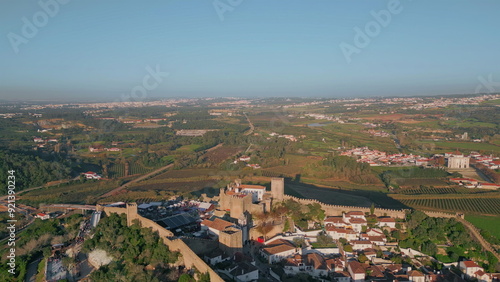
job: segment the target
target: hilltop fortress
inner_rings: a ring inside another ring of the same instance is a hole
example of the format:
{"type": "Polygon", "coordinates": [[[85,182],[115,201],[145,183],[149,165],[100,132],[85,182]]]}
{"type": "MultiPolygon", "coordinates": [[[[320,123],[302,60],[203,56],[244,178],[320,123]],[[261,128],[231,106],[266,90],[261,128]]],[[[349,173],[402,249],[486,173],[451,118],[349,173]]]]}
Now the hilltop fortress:
{"type": "Polygon", "coordinates": [[[283,201],[284,197],[284,178],[271,178],[271,192],[267,191],[265,186],[255,185],[249,185],[241,184],[241,180],[236,180],[232,183],[228,184],[226,188],[221,188],[219,196],[219,209],[229,211],[232,218],[239,218],[246,213],[258,213],[269,212],[271,209],[273,204],[283,201]]]}
{"type": "MultiPolygon", "coordinates": [[[[243,214],[248,213],[254,214],[269,212],[274,205],[285,200],[294,200],[304,205],[316,203],[320,205],[325,210],[326,214],[339,216],[344,212],[349,211],[354,209],[365,212],[370,212],[370,208],[366,207],[358,207],[326,204],[314,199],[304,199],[298,198],[284,194],[284,178],[271,178],[271,191],[266,191],[266,187],[258,185],[249,185],[241,184],[241,180],[237,180],[233,183],[228,184],[226,188],[220,189],[219,200],[219,208],[229,212],[231,217],[236,219],[241,218],[243,214]]],[[[390,216],[396,218],[405,218],[405,210],[398,210],[375,208],[373,213],[378,216],[390,216]]]]}

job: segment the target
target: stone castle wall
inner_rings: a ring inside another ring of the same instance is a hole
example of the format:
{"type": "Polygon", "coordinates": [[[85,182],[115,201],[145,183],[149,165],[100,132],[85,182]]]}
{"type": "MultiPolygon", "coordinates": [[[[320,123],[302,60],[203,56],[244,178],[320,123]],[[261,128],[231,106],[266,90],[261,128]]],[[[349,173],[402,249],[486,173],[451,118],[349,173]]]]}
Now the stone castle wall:
{"type": "MultiPolygon", "coordinates": [[[[325,213],[330,216],[338,216],[342,215],[342,212],[347,212],[355,210],[355,211],[370,212],[370,208],[364,207],[351,206],[335,205],[325,204],[315,199],[303,199],[287,195],[283,195],[285,200],[293,200],[298,202],[303,205],[312,204],[316,203],[321,205],[322,209],[325,210],[325,213]]],[[[395,218],[405,218],[405,210],[398,210],[388,209],[374,208],[374,214],[378,216],[389,216],[395,218]]]]}
{"type": "Polygon", "coordinates": [[[153,232],[158,232],[159,236],[171,251],[177,251],[181,254],[184,265],[188,268],[195,268],[202,273],[208,272],[210,276],[210,281],[217,282],[224,282],[224,280],[207,264],[184,242],[180,239],[170,239],[173,235],[170,231],[166,229],[149,219],[143,217],[138,214],[136,204],[127,204],[126,208],[109,207],[97,206],[98,210],[103,210],[108,216],[110,213],[127,214],[127,224],[132,225],[134,220],[138,220],[140,225],[145,228],[151,228],[153,232]]]}

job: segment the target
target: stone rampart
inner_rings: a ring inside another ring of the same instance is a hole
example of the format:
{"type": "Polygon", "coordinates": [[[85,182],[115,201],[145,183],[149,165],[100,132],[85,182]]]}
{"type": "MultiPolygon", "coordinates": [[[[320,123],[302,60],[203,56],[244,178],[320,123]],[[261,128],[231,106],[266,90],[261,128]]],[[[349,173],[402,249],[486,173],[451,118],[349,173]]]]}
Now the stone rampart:
{"type": "MultiPolygon", "coordinates": [[[[286,195],[284,197],[285,200],[293,200],[298,202],[304,205],[311,204],[316,204],[314,203],[320,204],[323,210],[325,210],[326,215],[331,216],[338,216],[342,215],[342,212],[346,212],[356,210],[354,211],[370,212],[370,208],[366,207],[349,206],[337,205],[332,205],[323,203],[315,199],[303,199],[292,196],[286,195]]],[[[374,214],[378,216],[389,216],[395,218],[405,218],[406,210],[398,210],[388,209],[374,208],[374,214]]]]}
{"type": "Polygon", "coordinates": [[[127,221],[130,225],[136,219],[143,228],[151,228],[153,232],[158,232],[159,236],[171,251],[177,251],[181,254],[184,265],[188,268],[195,268],[202,273],[208,272],[210,276],[210,281],[217,282],[223,282],[224,280],[207,264],[184,242],[180,239],[170,239],[174,235],[168,230],[151,220],[143,217],[137,214],[136,204],[128,204],[126,208],[109,207],[99,206],[98,209],[104,211],[108,216],[110,213],[127,214],[127,221]]]}

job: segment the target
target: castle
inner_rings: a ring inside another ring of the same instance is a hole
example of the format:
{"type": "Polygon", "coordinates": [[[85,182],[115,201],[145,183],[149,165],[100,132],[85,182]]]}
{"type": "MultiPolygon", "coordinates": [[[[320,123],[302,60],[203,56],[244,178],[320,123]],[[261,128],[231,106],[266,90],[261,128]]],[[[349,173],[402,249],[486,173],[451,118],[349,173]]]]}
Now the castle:
{"type": "Polygon", "coordinates": [[[241,184],[241,180],[237,180],[233,183],[228,184],[226,188],[221,188],[219,196],[219,205],[221,210],[229,211],[231,218],[241,218],[246,213],[260,213],[269,212],[273,204],[283,201],[284,197],[284,178],[271,178],[271,192],[266,191],[266,187],[258,185],[247,185],[241,184]]]}

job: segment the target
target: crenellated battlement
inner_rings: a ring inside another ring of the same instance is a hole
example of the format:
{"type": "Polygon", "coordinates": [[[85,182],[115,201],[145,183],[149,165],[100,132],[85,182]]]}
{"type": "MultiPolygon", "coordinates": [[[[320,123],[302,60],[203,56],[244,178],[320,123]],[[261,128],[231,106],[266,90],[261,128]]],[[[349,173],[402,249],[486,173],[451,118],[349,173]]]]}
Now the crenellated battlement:
{"type": "MultiPolygon", "coordinates": [[[[337,205],[326,204],[316,199],[303,199],[288,195],[285,195],[284,198],[286,200],[290,199],[298,202],[305,205],[310,204],[320,204],[325,211],[327,215],[340,215],[344,212],[355,210],[360,211],[366,212],[370,212],[370,208],[366,207],[351,206],[337,205]]],[[[391,209],[375,208],[374,211],[375,215],[379,216],[383,216],[385,215],[397,218],[404,218],[407,210],[397,210],[391,209]]]]}

